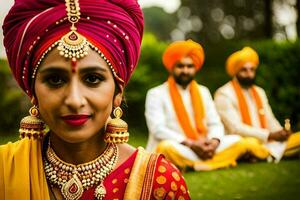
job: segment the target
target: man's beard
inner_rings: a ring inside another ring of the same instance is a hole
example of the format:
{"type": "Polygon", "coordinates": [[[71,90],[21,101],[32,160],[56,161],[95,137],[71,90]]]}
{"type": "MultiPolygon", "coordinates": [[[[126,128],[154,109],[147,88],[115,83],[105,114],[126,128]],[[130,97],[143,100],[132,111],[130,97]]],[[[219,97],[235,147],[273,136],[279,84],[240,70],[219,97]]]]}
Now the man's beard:
{"type": "Polygon", "coordinates": [[[238,81],[242,87],[246,88],[250,88],[251,86],[255,84],[255,78],[243,78],[239,76],[237,76],[238,81]]]}
{"type": "Polygon", "coordinates": [[[180,73],[182,74],[177,75],[173,74],[173,76],[175,80],[176,83],[180,85],[184,88],[186,88],[189,84],[194,78],[194,76],[185,74],[180,73]]]}

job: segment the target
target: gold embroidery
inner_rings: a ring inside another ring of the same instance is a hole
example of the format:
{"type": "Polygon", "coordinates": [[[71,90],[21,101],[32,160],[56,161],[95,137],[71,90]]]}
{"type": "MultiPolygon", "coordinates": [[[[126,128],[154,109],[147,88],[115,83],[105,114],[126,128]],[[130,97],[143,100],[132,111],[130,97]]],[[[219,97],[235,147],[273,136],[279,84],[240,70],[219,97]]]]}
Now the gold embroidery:
{"type": "Polygon", "coordinates": [[[187,192],[186,189],[182,184],[180,187],[180,188],[184,194],[187,192]]]}
{"type": "Polygon", "coordinates": [[[178,200],[184,200],[186,199],[182,196],[179,196],[178,200]]]}
{"type": "Polygon", "coordinates": [[[124,179],[124,183],[128,183],[128,179],[126,179],[128,178],[124,179]]]}
{"type": "Polygon", "coordinates": [[[172,177],[177,181],[181,180],[180,179],[180,177],[178,173],[176,172],[172,172],[172,177]]]}
{"type": "Polygon", "coordinates": [[[114,188],[113,191],[113,193],[115,193],[119,191],[119,189],[118,188],[114,188]]]}
{"type": "Polygon", "coordinates": [[[175,193],[172,191],[171,190],[168,194],[168,196],[172,198],[173,200],[175,196],[175,193]]]}
{"type": "Polygon", "coordinates": [[[173,181],[171,183],[171,188],[173,191],[177,191],[178,189],[178,188],[177,184],[173,181]]]}
{"type": "Polygon", "coordinates": [[[166,192],[164,188],[162,187],[155,189],[153,194],[155,198],[155,199],[160,200],[164,198],[162,197],[164,197],[166,192]]]}
{"type": "Polygon", "coordinates": [[[130,168],[126,168],[124,171],[125,174],[129,174],[130,170],[130,168]]]}
{"type": "Polygon", "coordinates": [[[164,176],[160,176],[156,178],[157,183],[160,184],[165,184],[166,182],[166,178],[164,176]]]}
{"type": "Polygon", "coordinates": [[[165,173],[166,172],[166,168],[165,167],[161,165],[160,167],[159,165],[158,171],[161,173],[165,173]]]}
{"type": "Polygon", "coordinates": [[[116,184],[118,180],[117,179],[113,179],[112,182],[114,184],[116,184]]]}

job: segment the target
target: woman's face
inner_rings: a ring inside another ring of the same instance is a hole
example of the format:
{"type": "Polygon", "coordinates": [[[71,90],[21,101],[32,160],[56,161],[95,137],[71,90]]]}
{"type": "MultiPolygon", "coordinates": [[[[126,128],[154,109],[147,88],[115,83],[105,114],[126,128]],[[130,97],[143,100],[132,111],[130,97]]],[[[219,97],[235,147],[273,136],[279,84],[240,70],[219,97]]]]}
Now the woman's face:
{"type": "Polygon", "coordinates": [[[90,49],[87,56],[77,60],[76,65],[72,67],[71,60],[60,56],[57,49],[53,49],[47,56],[39,68],[37,73],[34,87],[40,113],[41,117],[53,133],[66,142],[73,143],[83,142],[101,132],[112,110],[113,105],[116,106],[121,102],[122,94],[118,93],[114,98],[115,84],[113,76],[109,67],[106,63],[97,53],[90,49]]]}

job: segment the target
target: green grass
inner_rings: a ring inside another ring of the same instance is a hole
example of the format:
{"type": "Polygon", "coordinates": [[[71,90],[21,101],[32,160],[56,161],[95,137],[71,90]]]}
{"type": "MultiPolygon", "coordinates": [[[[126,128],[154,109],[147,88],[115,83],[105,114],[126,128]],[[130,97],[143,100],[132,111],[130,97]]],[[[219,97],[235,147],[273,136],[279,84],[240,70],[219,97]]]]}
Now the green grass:
{"type": "MultiPolygon", "coordinates": [[[[296,159],[292,160],[283,160],[278,164],[263,162],[259,162],[254,164],[246,163],[239,163],[237,167],[233,168],[219,170],[208,172],[188,172],[184,173],[184,176],[193,200],[203,199],[206,200],[269,200],[293,200],[300,199],[300,159],[296,159]]],[[[133,131],[128,142],[134,146],[145,146],[147,138],[141,134],[137,134],[133,131]]]]}
{"type": "MultiPolygon", "coordinates": [[[[255,164],[243,163],[239,163],[237,167],[209,172],[189,172],[183,173],[192,198],[194,200],[202,199],[207,200],[262,200],[295,200],[300,199],[300,159],[295,159],[291,160],[282,160],[279,164],[260,162],[255,164]]],[[[132,130],[129,143],[135,146],[145,146],[147,138],[147,135],[133,134],[140,131],[136,131],[132,130]]],[[[18,136],[11,136],[9,137],[0,137],[0,144],[6,143],[8,141],[18,139],[18,136]]]]}
{"type": "Polygon", "coordinates": [[[253,199],[260,200],[266,200],[270,199],[274,200],[278,199],[279,200],[299,199],[300,195],[300,159],[296,160],[283,160],[278,164],[262,162],[254,164],[245,163],[241,163],[235,168],[214,171],[210,172],[189,172],[184,174],[192,199],[218,200],[219,199],[225,200],[226,199],[249,200],[253,199]]]}

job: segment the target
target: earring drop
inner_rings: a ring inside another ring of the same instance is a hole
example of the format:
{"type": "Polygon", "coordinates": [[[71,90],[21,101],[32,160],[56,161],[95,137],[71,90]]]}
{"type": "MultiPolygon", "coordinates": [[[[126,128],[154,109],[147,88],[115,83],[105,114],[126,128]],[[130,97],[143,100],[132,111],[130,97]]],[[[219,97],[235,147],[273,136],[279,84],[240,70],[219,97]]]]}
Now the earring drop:
{"type": "Polygon", "coordinates": [[[20,127],[19,132],[20,134],[20,138],[26,138],[24,137],[39,139],[43,138],[46,132],[46,128],[45,124],[39,117],[39,112],[38,108],[34,105],[35,106],[31,107],[29,111],[30,115],[23,118],[20,123],[20,127]]]}
{"type": "Polygon", "coordinates": [[[107,143],[124,143],[128,142],[129,138],[128,127],[127,123],[121,119],[121,117],[123,113],[122,109],[120,107],[116,107],[113,112],[113,114],[115,118],[109,120],[109,121],[107,124],[106,128],[104,141],[107,143]]]}

